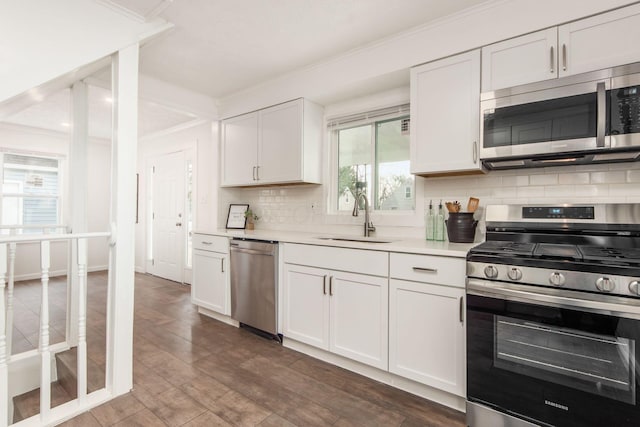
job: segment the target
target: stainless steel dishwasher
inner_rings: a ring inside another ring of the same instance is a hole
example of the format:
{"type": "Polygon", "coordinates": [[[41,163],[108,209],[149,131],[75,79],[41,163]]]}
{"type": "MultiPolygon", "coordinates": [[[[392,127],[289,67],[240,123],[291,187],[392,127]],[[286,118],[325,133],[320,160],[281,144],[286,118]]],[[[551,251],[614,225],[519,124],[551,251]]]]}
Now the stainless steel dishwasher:
{"type": "Polygon", "coordinates": [[[232,239],[230,246],[231,317],[242,324],[267,333],[276,339],[281,340],[277,330],[277,294],[278,272],[278,243],[240,239],[232,239]]]}

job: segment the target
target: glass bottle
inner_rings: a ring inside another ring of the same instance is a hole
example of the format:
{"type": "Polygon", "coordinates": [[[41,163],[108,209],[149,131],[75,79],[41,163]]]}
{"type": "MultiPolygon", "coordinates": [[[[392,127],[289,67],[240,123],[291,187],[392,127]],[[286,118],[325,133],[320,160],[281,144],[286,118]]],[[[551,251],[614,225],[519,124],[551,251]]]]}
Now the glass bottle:
{"type": "Polygon", "coordinates": [[[426,234],[426,240],[434,240],[435,236],[435,216],[433,208],[432,200],[430,200],[429,207],[428,211],[425,218],[426,234]]]}
{"type": "Polygon", "coordinates": [[[443,209],[442,200],[440,200],[438,210],[435,216],[434,223],[434,240],[439,241],[444,241],[444,213],[443,209]]]}

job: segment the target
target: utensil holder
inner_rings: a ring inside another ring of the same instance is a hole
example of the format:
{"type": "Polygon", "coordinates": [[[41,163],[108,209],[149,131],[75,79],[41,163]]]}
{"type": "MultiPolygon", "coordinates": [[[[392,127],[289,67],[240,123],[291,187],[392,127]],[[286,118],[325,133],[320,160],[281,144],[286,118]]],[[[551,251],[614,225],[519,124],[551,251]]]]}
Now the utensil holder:
{"type": "Polygon", "coordinates": [[[463,212],[453,213],[453,212],[449,214],[449,218],[445,221],[447,230],[448,238],[450,242],[459,243],[470,243],[474,242],[476,229],[478,221],[474,219],[472,212],[463,212]]]}

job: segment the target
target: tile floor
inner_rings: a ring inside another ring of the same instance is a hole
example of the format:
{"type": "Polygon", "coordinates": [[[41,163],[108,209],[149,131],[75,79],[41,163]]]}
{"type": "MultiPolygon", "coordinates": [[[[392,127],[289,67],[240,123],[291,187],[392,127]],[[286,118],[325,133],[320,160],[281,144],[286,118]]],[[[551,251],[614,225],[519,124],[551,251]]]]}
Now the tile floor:
{"type": "MultiPolygon", "coordinates": [[[[464,415],[458,412],[283,347],[276,343],[201,315],[190,302],[190,287],[139,273],[136,277],[134,338],[134,384],[133,391],[66,422],[64,426],[321,426],[421,426],[444,427],[464,426],[464,415]]],[[[90,278],[89,293],[90,325],[98,336],[103,330],[106,293],[106,273],[93,273],[90,278]]],[[[102,341],[101,337],[90,349],[90,357],[104,367],[102,341]]]]}

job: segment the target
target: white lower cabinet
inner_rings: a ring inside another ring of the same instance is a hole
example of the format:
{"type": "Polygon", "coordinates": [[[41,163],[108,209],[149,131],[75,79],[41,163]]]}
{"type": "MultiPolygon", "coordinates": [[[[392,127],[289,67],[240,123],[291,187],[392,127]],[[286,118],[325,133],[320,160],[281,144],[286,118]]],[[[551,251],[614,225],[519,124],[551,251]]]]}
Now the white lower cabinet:
{"type": "Polygon", "coordinates": [[[194,234],[193,241],[193,275],[191,289],[191,295],[192,303],[207,309],[226,315],[230,314],[228,301],[229,291],[229,268],[228,239],[224,237],[219,237],[200,234],[194,234]]]}
{"type": "Polygon", "coordinates": [[[326,270],[305,266],[285,264],[284,273],[284,304],[283,333],[285,337],[327,350],[329,349],[329,298],[327,294],[327,274],[326,270]]]}
{"type": "Polygon", "coordinates": [[[459,258],[427,255],[390,253],[389,337],[389,371],[420,383],[464,397],[466,384],[466,355],[464,314],[465,310],[464,300],[465,258],[459,258]]]}
{"type": "MultiPolygon", "coordinates": [[[[383,370],[388,370],[388,278],[295,264],[284,263],[284,299],[283,334],[287,338],[320,348],[383,370]]],[[[306,251],[302,245],[294,245],[298,251],[306,251]]]]}
{"type": "Polygon", "coordinates": [[[464,397],[465,393],[465,365],[464,288],[391,279],[390,283],[389,334],[389,371],[396,374],[427,385],[464,397]]]}

